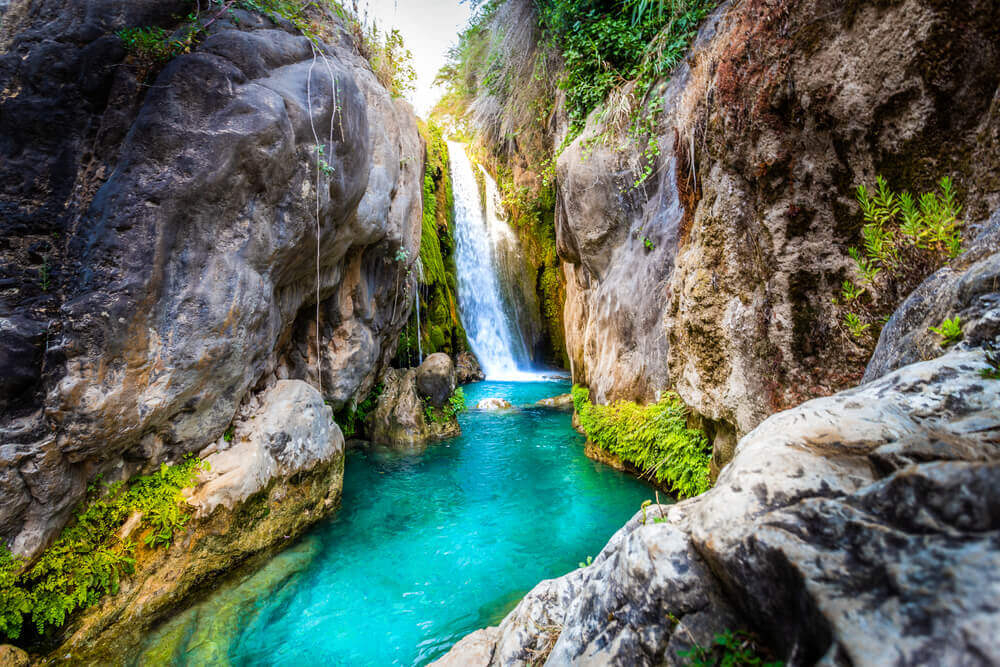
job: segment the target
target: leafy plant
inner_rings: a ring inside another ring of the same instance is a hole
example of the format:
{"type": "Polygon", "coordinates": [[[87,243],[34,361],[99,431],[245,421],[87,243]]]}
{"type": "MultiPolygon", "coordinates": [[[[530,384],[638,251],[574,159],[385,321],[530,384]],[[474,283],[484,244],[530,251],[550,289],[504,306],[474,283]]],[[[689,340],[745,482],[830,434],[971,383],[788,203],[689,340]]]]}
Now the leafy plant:
{"type": "Polygon", "coordinates": [[[853,338],[859,339],[863,337],[872,326],[868,323],[862,322],[858,315],[852,312],[847,312],[844,317],[844,323],[853,338]]]}
{"type": "Polygon", "coordinates": [[[930,327],[929,330],[942,338],[941,343],[942,347],[946,347],[955,343],[962,338],[962,333],[960,317],[957,316],[952,319],[945,319],[939,327],[930,327]]]}
{"type": "Polygon", "coordinates": [[[874,338],[866,335],[871,327],[881,327],[894,308],[932,271],[962,251],[960,211],[952,181],[946,177],[939,181],[937,191],[923,194],[916,198],[908,192],[895,193],[884,178],[878,175],[874,191],[862,185],[856,189],[856,198],[864,219],[861,231],[861,246],[848,248],[848,252],[854,263],[857,281],[847,280],[842,281],[839,303],[851,311],[844,314],[844,326],[854,339],[870,344],[874,338]]]}
{"type": "Polygon", "coordinates": [[[651,239],[644,237],[643,240],[643,244],[647,251],[654,250],[655,246],[651,239]]]}
{"type": "Polygon", "coordinates": [[[712,645],[707,648],[701,646],[696,643],[690,650],[679,652],[680,657],[685,658],[687,667],[778,667],[784,663],[767,660],[762,656],[755,637],[749,632],[727,630],[715,635],[712,645]]]}
{"type": "Polygon", "coordinates": [[[106,595],[117,593],[121,576],[132,572],[135,564],[133,542],[119,538],[116,533],[132,513],[141,512],[140,534],[149,530],[143,540],[150,548],[170,544],[191,517],[182,502],[181,490],[193,484],[200,470],[208,466],[192,456],[173,466],[163,465],[152,475],[137,477],[127,483],[101,484],[99,480],[88,487],[88,495],[78,508],[74,518],[55,541],[27,568],[4,547],[0,547],[0,633],[13,640],[20,636],[24,619],[28,614],[40,635],[48,629],[62,626],[74,611],[92,606],[106,595]]]}
{"type": "Polygon", "coordinates": [[[235,433],[233,425],[231,426],[223,433],[223,438],[224,442],[229,443],[233,441],[235,433]]]}
{"type": "Polygon", "coordinates": [[[669,392],[658,402],[644,407],[624,400],[607,405],[597,405],[590,402],[588,389],[574,385],[572,392],[573,400],[581,425],[591,442],[639,468],[658,481],[669,484],[680,497],[694,497],[710,488],[710,469],[711,447],[704,433],[687,427],[687,410],[677,393],[669,392]]]}
{"type": "Polygon", "coordinates": [[[457,387],[449,398],[446,406],[440,409],[433,406],[425,398],[424,414],[426,419],[433,423],[446,423],[452,420],[459,414],[467,409],[466,400],[462,387],[457,387]]]}
{"type": "Polygon", "coordinates": [[[994,350],[990,350],[986,352],[987,368],[981,370],[980,375],[985,379],[1000,380],[1000,351],[994,350]]]}
{"type": "Polygon", "coordinates": [[[588,555],[585,562],[579,562],[579,567],[582,568],[590,566],[593,562],[593,557],[588,555]]]}
{"type": "Polygon", "coordinates": [[[384,384],[378,383],[363,401],[352,407],[347,406],[334,416],[335,421],[341,429],[345,438],[351,438],[362,432],[362,428],[367,422],[370,415],[376,407],[379,398],[384,390],[384,384]]]}

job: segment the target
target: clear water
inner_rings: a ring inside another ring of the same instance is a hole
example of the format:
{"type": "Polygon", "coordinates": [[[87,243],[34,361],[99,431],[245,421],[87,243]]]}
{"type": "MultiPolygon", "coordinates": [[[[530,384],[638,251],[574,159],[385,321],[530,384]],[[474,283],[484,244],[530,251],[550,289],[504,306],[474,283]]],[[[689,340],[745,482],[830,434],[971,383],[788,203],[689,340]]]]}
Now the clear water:
{"type": "Polygon", "coordinates": [[[462,144],[448,141],[455,203],[455,253],[458,283],[458,298],[462,320],[471,346],[488,380],[507,380],[530,379],[530,373],[526,373],[527,351],[518,328],[510,325],[509,319],[504,313],[500,287],[497,276],[495,246],[502,238],[513,234],[499,215],[499,193],[491,177],[480,167],[486,186],[487,211],[482,208],[473,166],[462,144]]]}
{"type": "MultiPolygon", "coordinates": [[[[582,438],[570,429],[570,415],[533,408],[505,414],[471,411],[460,416],[464,435],[432,446],[420,456],[403,456],[384,453],[351,453],[347,459],[342,508],[337,516],[318,525],[304,540],[271,560],[265,568],[228,585],[201,604],[174,619],[153,636],[140,663],[264,665],[422,665],[442,655],[456,641],[473,630],[496,623],[540,580],[562,575],[599,552],[611,535],[653,494],[645,484],[584,457],[582,438]]],[[[469,405],[495,395],[522,406],[569,390],[565,382],[506,383],[484,382],[465,387],[469,405]]]]}

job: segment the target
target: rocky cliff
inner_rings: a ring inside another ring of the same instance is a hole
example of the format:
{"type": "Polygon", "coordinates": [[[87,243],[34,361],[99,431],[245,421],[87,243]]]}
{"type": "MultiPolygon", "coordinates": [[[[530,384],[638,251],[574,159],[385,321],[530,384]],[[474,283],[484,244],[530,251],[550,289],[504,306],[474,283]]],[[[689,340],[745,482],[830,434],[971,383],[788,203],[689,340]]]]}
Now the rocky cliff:
{"type": "Polygon", "coordinates": [[[558,158],[557,238],[567,274],[567,342],[578,382],[588,383],[597,399],[626,398],[648,400],[671,384],[722,440],[746,433],[772,412],[860,381],[870,349],[851,338],[832,302],[844,280],[852,277],[848,248],[859,244],[862,219],[853,198],[854,188],[884,174],[895,188],[930,192],[938,178],[950,175],[959,185],[968,220],[983,219],[1000,201],[1000,187],[995,166],[1000,158],[998,11],[996,4],[971,1],[942,6],[931,2],[866,4],[813,1],[723,3],[705,22],[688,57],[647,102],[661,111],[649,140],[658,146],[655,157],[604,140],[609,124],[593,114],[583,134],[558,158]],[[636,189],[637,168],[652,167],[652,176],[636,189]]]}
{"type": "Polygon", "coordinates": [[[334,410],[370,390],[390,358],[412,305],[412,263],[420,237],[423,148],[409,107],[393,98],[377,80],[339,16],[317,5],[289,18],[275,2],[258,4],[273,11],[247,11],[237,2],[186,18],[192,3],[155,1],[66,3],[56,0],[16,0],[6,11],[0,31],[0,264],[0,534],[19,554],[35,554],[60,529],[95,474],[119,480],[218,442],[241,406],[282,378],[299,378],[318,388],[334,410]]]}
{"type": "Polygon", "coordinates": [[[930,278],[896,313],[868,369],[871,382],[772,416],[743,438],[712,490],[677,505],[645,507],[614,536],[594,562],[561,578],[542,582],[498,626],[481,630],[460,641],[439,665],[689,664],[690,651],[711,654],[717,638],[727,633],[752,631],[788,664],[997,664],[1000,644],[988,629],[999,623],[1000,524],[995,511],[1000,470],[1000,353],[989,351],[1000,339],[1000,212],[969,250],[970,261],[964,270],[944,269],[930,278]],[[944,351],[938,343],[931,359],[893,369],[880,360],[920,352],[923,322],[910,314],[952,297],[951,310],[967,316],[965,340],[944,351]]]}

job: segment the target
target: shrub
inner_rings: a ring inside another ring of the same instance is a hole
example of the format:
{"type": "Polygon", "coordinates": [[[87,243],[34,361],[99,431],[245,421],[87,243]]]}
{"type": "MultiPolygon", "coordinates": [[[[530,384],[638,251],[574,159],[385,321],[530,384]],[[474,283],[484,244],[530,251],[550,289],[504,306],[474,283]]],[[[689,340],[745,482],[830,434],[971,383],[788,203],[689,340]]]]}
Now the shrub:
{"type": "Polygon", "coordinates": [[[928,275],[950,259],[960,254],[962,246],[960,212],[951,180],[943,177],[938,186],[938,192],[926,193],[916,199],[906,191],[899,195],[890,189],[885,179],[879,176],[875,190],[871,192],[862,184],[855,193],[865,221],[861,230],[861,246],[848,248],[855,267],[855,280],[846,280],[842,283],[839,301],[834,299],[845,310],[844,325],[852,337],[866,343],[873,342],[886,318],[911,291],[928,275]]]}
{"type": "Polygon", "coordinates": [[[573,402],[582,427],[591,442],[641,469],[659,482],[668,484],[679,497],[691,497],[701,494],[710,487],[710,470],[711,448],[705,433],[687,427],[687,410],[677,393],[669,392],[657,403],[645,406],[626,401],[620,401],[607,405],[595,405],[590,401],[588,389],[574,385],[572,390],[573,402]]]}
{"type": "Polygon", "coordinates": [[[765,660],[755,636],[747,632],[726,630],[715,635],[712,645],[706,648],[695,643],[692,649],[679,653],[680,657],[685,658],[687,667],[779,667],[784,663],[765,660]]]}
{"type": "Polygon", "coordinates": [[[350,438],[363,432],[363,428],[367,423],[368,418],[377,406],[378,400],[384,390],[384,385],[379,382],[373,389],[361,402],[352,407],[346,406],[334,416],[334,420],[340,428],[345,438],[350,438]]]}
{"type": "Polygon", "coordinates": [[[427,398],[424,398],[424,414],[427,421],[434,423],[445,423],[456,417],[467,409],[466,400],[462,387],[457,387],[449,398],[446,406],[439,409],[430,404],[427,398]]]}
{"type": "Polygon", "coordinates": [[[120,540],[115,534],[133,512],[142,512],[139,534],[148,532],[143,541],[151,547],[170,544],[190,518],[189,510],[182,502],[181,490],[193,484],[199,471],[207,465],[191,456],[181,463],[173,466],[163,465],[152,475],[136,477],[128,482],[103,485],[98,481],[88,487],[88,495],[77,510],[75,517],[50,547],[28,568],[5,547],[0,546],[0,634],[14,640],[21,635],[24,617],[30,613],[32,621],[40,635],[54,627],[61,627],[74,611],[92,606],[106,595],[117,593],[121,575],[133,572],[135,545],[129,540],[120,540]]]}
{"type": "Polygon", "coordinates": [[[957,316],[952,319],[945,319],[939,327],[930,327],[929,330],[941,337],[941,346],[946,347],[955,343],[962,338],[962,333],[960,317],[957,316]]]}

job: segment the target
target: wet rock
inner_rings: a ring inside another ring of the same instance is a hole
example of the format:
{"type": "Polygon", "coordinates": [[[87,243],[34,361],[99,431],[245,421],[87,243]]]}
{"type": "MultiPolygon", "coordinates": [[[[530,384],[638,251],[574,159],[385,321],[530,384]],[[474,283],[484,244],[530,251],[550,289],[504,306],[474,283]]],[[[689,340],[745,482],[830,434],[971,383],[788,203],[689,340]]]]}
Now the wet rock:
{"type": "Polygon", "coordinates": [[[565,412],[572,412],[574,407],[572,395],[567,393],[557,396],[539,400],[535,405],[539,407],[547,408],[565,412]]]}
{"type": "Polygon", "coordinates": [[[432,405],[438,408],[445,406],[456,387],[455,365],[446,353],[433,353],[426,358],[416,371],[416,387],[422,397],[427,397],[432,405]]]}
{"type": "Polygon", "coordinates": [[[299,380],[279,382],[260,397],[259,406],[237,423],[232,443],[217,443],[225,448],[206,457],[211,469],[201,473],[196,487],[188,493],[187,500],[195,515],[169,548],[149,548],[135,535],[136,563],[134,574],[122,578],[120,591],[76,616],[64,632],[61,646],[51,654],[55,657],[69,656],[80,664],[116,664],[146,640],[152,628],[184,607],[185,601],[249,559],[281,549],[316,522],[340,506],[344,466],[344,440],[328,406],[316,389],[299,380]]]}
{"type": "Polygon", "coordinates": [[[484,380],[485,376],[476,357],[470,352],[466,351],[458,354],[455,359],[456,379],[458,385],[462,385],[484,380]]]}
{"type": "MultiPolygon", "coordinates": [[[[540,583],[498,627],[480,639],[495,642],[492,654],[481,642],[476,647],[476,664],[528,664],[550,651],[550,664],[676,664],[693,639],[703,646],[721,629],[755,630],[785,661],[810,665],[823,658],[836,664],[991,664],[1000,660],[1000,641],[982,629],[999,623],[1000,524],[991,509],[1000,498],[1000,381],[984,381],[985,353],[970,349],[906,367],[857,388],[815,400],[769,418],[739,442],[734,460],[724,468],[715,487],[701,496],[674,505],[644,509],[613,537],[592,565],[555,580],[540,583]]],[[[457,644],[448,660],[459,661],[467,644],[457,644]]]]}
{"type": "Polygon", "coordinates": [[[512,409],[512,404],[507,400],[500,398],[486,398],[478,402],[476,409],[488,411],[496,411],[512,409]]]}
{"type": "Polygon", "coordinates": [[[407,451],[421,451],[431,442],[460,435],[461,429],[455,416],[449,416],[446,410],[433,408],[423,401],[417,388],[417,369],[389,369],[382,378],[383,390],[372,416],[371,439],[373,443],[407,451]]]}
{"type": "Polygon", "coordinates": [[[422,150],[411,109],[383,88],[336,18],[312,6],[310,17],[328,39],[318,50],[289,24],[249,12],[219,14],[195,49],[152,69],[137,64],[114,34],[120,28],[153,25],[173,29],[191,3],[138,0],[130,3],[23,0],[10,7],[0,28],[0,248],[0,407],[0,440],[14,454],[0,458],[0,536],[21,554],[32,554],[60,529],[93,476],[126,477],[200,450],[218,440],[250,395],[282,379],[302,379],[319,388],[335,410],[374,387],[409,316],[410,300],[400,299],[410,267],[393,259],[399,250],[416,258],[420,239],[422,150]],[[317,175],[315,127],[329,168],[317,175]],[[51,284],[43,288],[38,256],[48,263],[51,284]]]}

